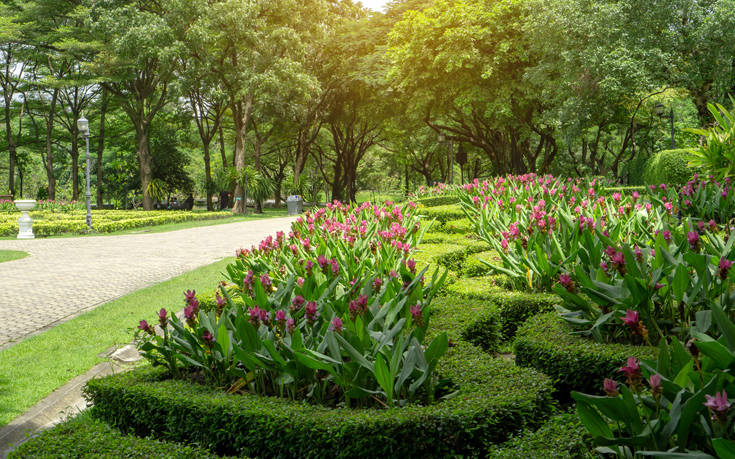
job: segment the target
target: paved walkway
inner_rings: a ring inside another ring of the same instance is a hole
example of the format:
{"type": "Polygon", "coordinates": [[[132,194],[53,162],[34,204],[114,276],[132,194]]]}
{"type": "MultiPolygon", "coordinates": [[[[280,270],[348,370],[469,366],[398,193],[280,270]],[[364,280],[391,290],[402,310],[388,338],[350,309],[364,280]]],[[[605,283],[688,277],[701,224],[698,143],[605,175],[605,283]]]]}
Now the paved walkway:
{"type": "Polygon", "coordinates": [[[70,238],[23,240],[0,240],[0,250],[23,250],[31,255],[23,259],[0,263],[0,349],[30,335],[69,319],[80,313],[129,293],[235,254],[236,248],[247,248],[279,230],[287,231],[294,218],[286,217],[201,227],[162,233],[70,238]]]}

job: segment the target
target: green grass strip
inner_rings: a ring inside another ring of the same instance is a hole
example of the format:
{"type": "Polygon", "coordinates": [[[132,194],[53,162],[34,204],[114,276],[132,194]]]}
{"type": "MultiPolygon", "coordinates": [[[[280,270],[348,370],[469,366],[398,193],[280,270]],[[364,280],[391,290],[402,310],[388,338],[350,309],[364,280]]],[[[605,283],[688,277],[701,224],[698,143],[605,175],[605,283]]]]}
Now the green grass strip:
{"type": "Polygon", "coordinates": [[[5,262],[11,261],[24,258],[28,256],[29,254],[25,252],[21,251],[7,250],[0,250],[0,263],[5,262]]]}
{"type": "Polygon", "coordinates": [[[156,321],[156,312],[163,307],[169,310],[177,311],[183,308],[184,298],[183,294],[186,289],[195,289],[199,292],[212,291],[223,277],[226,265],[234,259],[229,258],[189,272],[169,280],[132,293],[97,308],[47,331],[31,337],[0,352],[0,427],[4,426],[62,385],[104,360],[98,355],[112,346],[129,343],[140,319],[156,321]]]}

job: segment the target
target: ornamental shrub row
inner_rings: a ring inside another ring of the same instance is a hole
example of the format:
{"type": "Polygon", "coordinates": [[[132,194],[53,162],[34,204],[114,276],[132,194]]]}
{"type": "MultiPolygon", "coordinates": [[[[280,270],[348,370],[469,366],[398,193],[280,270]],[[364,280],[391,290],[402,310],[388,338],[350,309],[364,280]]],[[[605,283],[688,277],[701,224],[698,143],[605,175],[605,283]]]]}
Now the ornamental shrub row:
{"type": "Polygon", "coordinates": [[[166,442],[123,434],[118,430],[93,417],[89,411],[79,415],[75,418],[42,433],[17,447],[8,457],[16,459],[27,458],[50,458],[125,457],[156,458],[193,458],[212,459],[221,457],[199,447],[166,442]]]}
{"type": "Polygon", "coordinates": [[[420,214],[426,217],[427,220],[435,219],[439,224],[443,224],[449,221],[462,219],[467,217],[460,206],[455,204],[456,205],[445,205],[420,209],[420,214]]]}
{"type": "Polygon", "coordinates": [[[463,278],[445,287],[445,293],[448,297],[464,299],[485,300],[496,308],[501,326],[502,339],[509,340],[513,338],[518,327],[529,318],[540,313],[552,311],[561,301],[558,296],[551,294],[522,292],[507,290],[502,287],[507,285],[508,280],[506,276],[484,276],[486,277],[463,278]]]}
{"type": "MultiPolygon", "coordinates": [[[[232,395],[218,389],[169,378],[165,371],[146,367],[127,373],[90,381],[85,389],[87,399],[95,404],[94,415],[126,431],[141,436],[155,435],[166,440],[198,444],[220,454],[240,454],[270,457],[443,457],[455,455],[476,455],[489,444],[503,441],[513,432],[538,426],[555,408],[550,380],[537,372],[515,366],[509,362],[494,358],[467,342],[457,341],[440,362],[438,372],[458,387],[450,398],[429,406],[412,405],[387,409],[330,409],[277,397],[262,397],[250,394],[232,395]]],[[[447,392],[453,392],[456,386],[447,386],[447,392]]]]}
{"type": "Polygon", "coordinates": [[[604,379],[619,376],[618,370],[624,365],[627,358],[631,356],[647,359],[654,359],[658,353],[655,347],[599,343],[578,335],[572,335],[572,327],[554,313],[532,316],[517,330],[514,348],[517,365],[533,368],[553,378],[561,399],[567,399],[569,392],[573,390],[596,394],[601,393],[604,379]]]}
{"type": "Polygon", "coordinates": [[[592,448],[591,439],[575,412],[557,414],[550,418],[542,427],[535,431],[530,431],[515,437],[502,444],[491,447],[487,456],[496,459],[563,459],[587,457],[592,448]]]}
{"type": "Polygon", "coordinates": [[[416,203],[425,207],[432,207],[450,205],[459,203],[459,198],[455,195],[442,195],[438,196],[432,196],[415,200],[416,203]]]}
{"type": "MultiPolygon", "coordinates": [[[[108,220],[105,215],[93,216],[93,225],[95,232],[106,233],[142,227],[152,226],[190,221],[198,221],[225,218],[232,214],[226,213],[203,213],[181,212],[166,212],[166,213],[148,216],[140,216],[146,214],[136,213],[134,218],[108,220]]],[[[63,219],[45,219],[34,221],[33,230],[37,236],[49,236],[64,233],[87,233],[87,228],[84,217],[81,213],[78,218],[71,218],[67,216],[63,219]]],[[[18,230],[17,218],[18,214],[11,214],[16,218],[13,220],[0,222],[0,236],[11,236],[17,234],[18,230]]]]}

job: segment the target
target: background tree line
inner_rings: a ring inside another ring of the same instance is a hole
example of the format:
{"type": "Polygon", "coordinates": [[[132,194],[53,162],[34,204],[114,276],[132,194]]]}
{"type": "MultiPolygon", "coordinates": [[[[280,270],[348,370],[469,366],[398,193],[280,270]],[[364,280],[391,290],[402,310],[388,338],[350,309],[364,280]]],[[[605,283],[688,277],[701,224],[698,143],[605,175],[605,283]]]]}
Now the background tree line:
{"type": "Polygon", "coordinates": [[[354,200],[359,189],[412,190],[419,185],[465,177],[528,172],[604,175],[624,183],[641,183],[644,163],[656,152],[670,148],[668,113],[674,112],[674,140],[677,147],[696,144],[697,138],[683,129],[712,123],[706,103],[728,101],[734,85],[735,0],[676,0],[640,2],[632,0],[397,0],[388,4],[385,13],[370,12],[351,0],[22,0],[0,0],[0,84],[4,133],[0,141],[0,189],[28,197],[79,199],[84,142],[75,124],[82,115],[90,119],[96,205],[129,206],[139,202],[147,210],[172,193],[197,192],[213,208],[213,196],[226,189],[235,193],[233,212],[240,212],[245,188],[260,201],[273,196],[278,203],[289,193],[354,200]]]}

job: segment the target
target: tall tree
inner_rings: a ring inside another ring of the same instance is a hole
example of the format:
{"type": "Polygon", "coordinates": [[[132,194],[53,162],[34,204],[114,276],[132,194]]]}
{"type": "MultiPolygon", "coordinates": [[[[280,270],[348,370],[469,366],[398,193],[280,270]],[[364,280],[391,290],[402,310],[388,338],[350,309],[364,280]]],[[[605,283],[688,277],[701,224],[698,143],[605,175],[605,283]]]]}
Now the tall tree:
{"type": "Polygon", "coordinates": [[[151,123],[168,102],[169,86],[178,62],[176,42],[166,18],[168,11],[161,2],[111,0],[95,3],[90,12],[92,29],[96,38],[102,44],[94,62],[94,68],[104,81],[105,88],[115,97],[135,129],[135,140],[144,210],[153,210],[153,201],[149,193],[149,185],[153,177],[153,157],[150,146],[151,123]]]}

